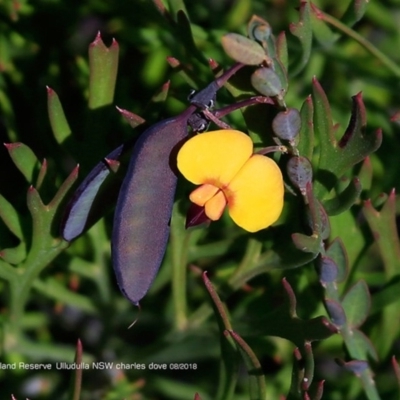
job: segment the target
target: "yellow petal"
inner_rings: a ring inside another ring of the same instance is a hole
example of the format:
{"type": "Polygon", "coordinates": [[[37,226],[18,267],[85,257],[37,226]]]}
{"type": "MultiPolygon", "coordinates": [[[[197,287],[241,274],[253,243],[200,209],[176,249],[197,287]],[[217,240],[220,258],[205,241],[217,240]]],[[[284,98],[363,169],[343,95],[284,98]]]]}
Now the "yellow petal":
{"type": "Polygon", "coordinates": [[[185,178],[195,184],[209,183],[220,188],[226,186],[251,156],[253,149],[253,145],[251,139],[245,134],[239,131],[233,130],[220,130],[216,131],[212,131],[197,135],[190,139],[183,145],[178,154],[177,161],[178,168],[185,178]]]}
{"type": "Polygon", "coordinates": [[[283,206],[284,186],[281,172],[277,164],[270,158],[260,155],[253,155],[245,164],[231,182],[225,192],[228,202],[229,213],[231,217],[237,225],[250,232],[254,232],[266,228],[275,222],[280,216],[283,206]]]}
{"type": "Polygon", "coordinates": [[[221,216],[224,210],[227,203],[224,193],[220,190],[216,195],[209,200],[205,205],[205,213],[210,220],[214,221],[218,220],[221,216]]]}
{"type": "Polygon", "coordinates": [[[189,197],[191,201],[199,206],[203,207],[206,203],[209,200],[218,192],[219,188],[210,184],[204,184],[192,191],[189,197]]]}

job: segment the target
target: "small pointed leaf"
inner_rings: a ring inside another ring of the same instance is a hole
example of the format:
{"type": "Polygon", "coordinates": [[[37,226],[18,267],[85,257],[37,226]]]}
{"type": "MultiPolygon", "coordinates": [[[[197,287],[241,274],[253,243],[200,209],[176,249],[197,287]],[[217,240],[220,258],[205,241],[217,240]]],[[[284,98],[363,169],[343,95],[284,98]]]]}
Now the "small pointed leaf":
{"type": "Polygon", "coordinates": [[[304,102],[301,109],[300,113],[301,117],[301,127],[299,135],[296,137],[297,147],[298,151],[300,155],[309,159],[312,159],[314,146],[314,109],[313,102],[311,96],[308,96],[304,102]]]}
{"type": "Polygon", "coordinates": [[[293,108],[289,108],[286,110],[278,113],[275,117],[272,122],[272,127],[275,134],[277,136],[281,139],[290,141],[294,140],[299,133],[301,128],[301,119],[300,114],[298,110],[293,108]]]}
{"type": "Polygon", "coordinates": [[[331,283],[335,281],[337,277],[338,273],[338,268],[335,262],[331,258],[324,256],[322,256],[319,261],[319,271],[320,279],[323,284],[327,283],[331,283]]]}
{"type": "Polygon", "coordinates": [[[346,316],[343,308],[341,304],[336,301],[330,299],[326,299],[325,302],[326,307],[328,311],[333,324],[338,327],[339,327],[343,326],[346,322],[346,316]]]}
{"type": "Polygon", "coordinates": [[[369,313],[371,302],[370,296],[367,284],[362,280],[360,280],[348,290],[342,302],[343,309],[345,310],[346,315],[348,324],[352,327],[358,327],[362,325],[367,317],[369,313]]]}
{"type": "Polygon", "coordinates": [[[145,120],[138,115],[127,110],[117,107],[116,108],[118,111],[129,124],[132,128],[135,128],[145,122],[145,120]]]}
{"type": "Polygon", "coordinates": [[[321,248],[321,241],[318,237],[314,236],[309,236],[299,233],[293,233],[292,236],[293,243],[295,244],[296,248],[304,252],[309,253],[317,254],[320,252],[321,248]]]}
{"type": "Polygon", "coordinates": [[[332,216],[340,214],[347,210],[358,200],[362,190],[362,187],[359,179],[355,176],[350,182],[346,189],[337,195],[335,198],[323,201],[322,203],[328,215],[332,216]]]}
{"type": "Polygon", "coordinates": [[[21,221],[20,217],[17,211],[8,200],[6,200],[0,193],[0,217],[8,228],[18,239],[22,240],[23,236],[21,221]]]}
{"type": "Polygon", "coordinates": [[[38,160],[32,150],[27,146],[22,143],[10,143],[5,145],[14,163],[19,170],[24,176],[28,183],[32,183],[34,178],[35,172],[37,171],[40,164],[38,160]]]}
{"type": "Polygon", "coordinates": [[[67,138],[71,135],[71,129],[64,113],[62,105],[57,94],[54,90],[47,86],[47,98],[48,112],[51,128],[56,141],[60,144],[64,143],[67,138]]]}
{"type": "Polygon", "coordinates": [[[264,49],[256,42],[241,35],[234,33],[229,33],[224,35],[222,39],[222,45],[226,53],[233,59],[238,62],[242,63],[246,65],[258,65],[262,64],[266,57],[264,49]]]}
{"type": "Polygon", "coordinates": [[[10,264],[17,265],[21,263],[26,257],[27,255],[26,246],[25,242],[21,242],[18,246],[11,248],[4,249],[0,250],[0,256],[2,259],[10,264]]]}
{"type": "Polygon", "coordinates": [[[348,274],[348,259],[347,255],[346,250],[341,239],[336,237],[330,244],[326,251],[327,256],[331,258],[335,263],[338,268],[338,274],[336,280],[338,283],[342,282],[347,278],[348,274]]]}
{"type": "Polygon", "coordinates": [[[252,74],[251,79],[251,84],[257,91],[265,96],[273,97],[274,96],[283,95],[284,88],[280,79],[276,72],[270,68],[264,67],[258,69],[252,74]]]}
{"type": "Polygon", "coordinates": [[[300,156],[298,157],[294,156],[290,158],[287,164],[287,170],[288,176],[291,181],[296,188],[301,192],[305,197],[307,184],[311,184],[313,176],[312,166],[310,162],[307,158],[300,156]]]}
{"type": "Polygon", "coordinates": [[[360,376],[364,371],[368,369],[368,362],[363,360],[353,360],[348,362],[344,362],[344,361],[336,359],[336,361],[339,365],[343,367],[349,371],[354,373],[356,376],[360,376]]]}
{"type": "Polygon", "coordinates": [[[89,109],[96,109],[109,104],[113,102],[115,86],[118,68],[118,64],[119,48],[118,44],[114,39],[109,49],[104,45],[99,31],[94,41],[90,44],[89,51],[90,78],[89,89],[89,109]]]}
{"type": "Polygon", "coordinates": [[[291,33],[299,39],[301,44],[302,49],[302,53],[301,60],[297,64],[293,71],[291,71],[291,75],[295,75],[302,71],[302,70],[307,64],[311,55],[312,41],[311,11],[309,1],[301,1],[300,4],[300,21],[296,24],[290,24],[290,29],[291,33]]]}

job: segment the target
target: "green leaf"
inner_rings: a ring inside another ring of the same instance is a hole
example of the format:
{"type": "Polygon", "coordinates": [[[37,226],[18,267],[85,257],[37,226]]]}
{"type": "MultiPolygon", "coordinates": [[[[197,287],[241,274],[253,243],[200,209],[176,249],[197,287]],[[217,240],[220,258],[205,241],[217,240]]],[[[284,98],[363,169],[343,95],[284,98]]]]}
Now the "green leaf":
{"type": "Polygon", "coordinates": [[[380,254],[384,264],[384,267],[387,279],[390,279],[398,274],[400,270],[400,247],[399,238],[397,233],[396,214],[396,207],[395,203],[396,199],[395,191],[393,190],[387,199],[381,211],[379,212],[373,207],[370,200],[365,201],[364,204],[363,211],[379,249],[380,254]]]}
{"type": "Polygon", "coordinates": [[[326,254],[334,261],[338,268],[338,274],[335,282],[343,282],[347,278],[348,274],[349,267],[347,254],[343,243],[340,237],[337,237],[331,242],[326,250],[326,254]]]}
{"type": "Polygon", "coordinates": [[[296,75],[301,72],[308,62],[311,54],[312,44],[312,34],[311,15],[310,4],[309,0],[300,2],[299,10],[300,14],[300,21],[296,24],[292,23],[290,26],[290,30],[293,35],[297,37],[300,41],[302,49],[302,55],[300,61],[296,62],[296,67],[291,71],[291,75],[296,75]]]}
{"type": "Polygon", "coordinates": [[[4,222],[9,229],[18,239],[23,240],[23,234],[21,222],[20,217],[17,211],[8,200],[6,200],[0,193],[0,217],[4,222]]]}
{"type": "Polygon", "coordinates": [[[10,143],[5,145],[13,161],[16,166],[26,179],[28,183],[32,183],[34,179],[34,176],[40,164],[38,160],[32,150],[27,146],[22,143],[10,143]]]}
{"type": "Polygon", "coordinates": [[[359,353],[357,354],[365,354],[363,355],[365,356],[361,358],[366,360],[370,358],[371,358],[377,362],[378,360],[378,355],[375,348],[372,343],[370,339],[361,331],[357,329],[353,329],[353,338],[352,347],[354,347],[358,348],[357,352],[359,353]]]}
{"type": "Polygon", "coordinates": [[[266,395],[265,380],[261,365],[255,354],[248,344],[234,331],[228,331],[229,334],[234,340],[238,346],[242,356],[248,372],[250,381],[250,393],[249,398],[252,400],[265,399],[266,395]]]}
{"type": "Polygon", "coordinates": [[[320,252],[321,248],[321,241],[318,237],[314,236],[309,236],[299,233],[293,233],[292,236],[293,243],[295,244],[296,248],[304,252],[309,253],[317,254],[320,252]]]}
{"type": "Polygon", "coordinates": [[[331,199],[323,201],[322,203],[328,215],[337,215],[342,213],[350,208],[358,199],[361,193],[362,187],[359,179],[355,176],[350,182],[346,189],[341,192],[335,197],[331,199]]]}
{"type": "Polygon", "coordinates": [[[308,96],[304,102],[300,111],[301,121],[301,127],[300,132],[296,140],[297,144],[297,148],[300,155],[310,160],[312,159],[314,146],[314,109],[313,102],[311,96],[308,96]]]}
{"type": "Polygon", "coordinates": [[[89,51],[90,76],[89,91],[89,109],[96,109],[110,104],[113,102],[115,86],[118,69],[118,64],[119,48],[118,43],[114,40],[109,48],[106,47],[102,40],[99,32],[94,42],[90,44],[89,51]]]}
{"type": "Polygon", "coordinates": [[[284,87],[278,74],[271,68],[263,68],[265,67],[257,69],[252,75],[251,78],[251,84],[257,91],[265,96],[270,96],[272,97],[282,95],[284,94],[284,87]]]}
{"type": "Polygon", "coordinates": [[[47,87],[48,114],[52,131],[57,143],[62,144],[70,137],[71,133],[71,129],[64,113],[63,108],[58,96],[54,90],[49,87],[47,87]]]}
{"type": "Polygon", "coordinates": [[[236,33],[228,33],[222,37],[222,46],[227,55],[236,61],[248,65],[257,65],[262,64],[266,57],[264,49],[256,42],[236,33]]]}
{"type": "Polygon", "coordinates": [[[11,248],[4,249],[0,250],[0,256],[2,259],[10,264],[18,265],[19,264],[26,258],[27,254],[26,247],[26,243],[24,242],[20,242],[18,246],[11,248]]]}
{"type": "Polygon", "coordinates": [[[371,300],[367,284],[362,280],[360,280],[349,289],[345,295],[342,301],[342,305],[345,311],[348,323],[350,327],[356,328],[362,325],[368,316],[371,305],[371,300]]]}
{"type": "Polygon", "coordinates": [[[350,1],[347,9],[345,13],[341,19],[344,24],[350,27],[354,25],[357,22],[361,20],[366,11],[368,3],[370,3],[370,0],[354,0],[350,1]]]}

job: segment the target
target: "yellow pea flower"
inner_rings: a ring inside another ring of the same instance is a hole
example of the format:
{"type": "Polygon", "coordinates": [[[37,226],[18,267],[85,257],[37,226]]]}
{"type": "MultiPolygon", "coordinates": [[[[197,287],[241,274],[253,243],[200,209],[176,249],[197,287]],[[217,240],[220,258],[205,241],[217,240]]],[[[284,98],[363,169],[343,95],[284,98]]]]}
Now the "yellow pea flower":
{"type": "Polygon", "coordinates": [[[250,232],[255,232],[268,227],[278,219],[282,211],[284,190],[282,174],[277,164],[271,158],[258,154],[253,154],[253,144],[249,136],[239,131],[233,130],[218,130],[197,135],[187,141],[178,152],[177,161],[178,168],[185,178],[194,184],[201,185],[190,194],[190,200],[197,205],[203,207],[208,218],[214,221],[220,218],[227,205],[231,217],[237,225],[250,232]]]}

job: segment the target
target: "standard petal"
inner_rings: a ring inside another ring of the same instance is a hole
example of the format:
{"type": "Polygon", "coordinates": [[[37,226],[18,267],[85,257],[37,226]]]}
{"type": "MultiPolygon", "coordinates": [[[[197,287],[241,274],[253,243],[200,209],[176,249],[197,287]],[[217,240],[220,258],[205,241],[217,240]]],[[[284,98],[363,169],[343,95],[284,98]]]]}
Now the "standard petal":
{"type": "Polygon", "coordinates": [[[177,161],[178,168],[186,179],[196,184],[208,183],[216,186],[222,188],[228,184],[252,155],[253,145],[249,136],[239,131],[233,130],[219,130],[200,134],[190,139],[183,145],[178,154],[177,161]]]}
{"type": "Polygon", "coordinates": [[[228,201],[229,214],[237,225],[250,232],[254,232],[266,228],[275,222],[280,216],[283,206],[284,188],[282,174],[277,164],[270,158],[260,155],[253,155],[245,164],[230,183],[228,188],[224,191],[228,201]]]}

